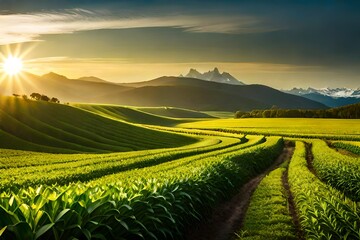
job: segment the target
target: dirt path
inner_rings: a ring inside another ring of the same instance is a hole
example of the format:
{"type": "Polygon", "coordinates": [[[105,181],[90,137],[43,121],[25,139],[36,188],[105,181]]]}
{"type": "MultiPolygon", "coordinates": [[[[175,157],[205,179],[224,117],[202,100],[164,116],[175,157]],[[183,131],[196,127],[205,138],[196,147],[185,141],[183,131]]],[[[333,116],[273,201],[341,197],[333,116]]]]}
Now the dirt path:
{"type": "Polygon", "coordinates": [[[307,164],[309,171],[313,173],[315,176],[316,174],[315,170],[313,166],[313,162],[314,158],[312,152],[312,144],[310,143],[305,143],[306,151],[306,158],[307,164]]]}
{"type": "Polygon", "coordinates": [[[327,145],[331,148],[340,153],[344,155],[352,157],[359,158],[359,155],[348,150],[334,146],[330,141],[326,141],[327,145]]]}
{"type": "Polygon", "coordinates": [[[211,217],[205,222],[201,223],[188,231],[186,237],[187,240],[226,240],[234,238],[234,233],[240,230],[244,220],[247,208],[248,208],[252,194],[262,179],[270,172],[279,166],[283,162],[291,158],[294,148],[289,142],[286,142],[283,151],[270,167],[263,173],[255,177],[241,187],[236,195],[230,200],[219,205],[213,212],[211,217]]]}
{"type": "Polygon", "coordinates": [[[289,211],[293,221],[295,229],[295,232],[298,239],[303,240],[305,239],[305,236],[303,231],[301,227],[300,221],[297,213],[293,196],[291,191],[290,188],[288,180],[288,167],[283,174],[282,177],[282,182],[286,193],[289,206],[289,211]]]}

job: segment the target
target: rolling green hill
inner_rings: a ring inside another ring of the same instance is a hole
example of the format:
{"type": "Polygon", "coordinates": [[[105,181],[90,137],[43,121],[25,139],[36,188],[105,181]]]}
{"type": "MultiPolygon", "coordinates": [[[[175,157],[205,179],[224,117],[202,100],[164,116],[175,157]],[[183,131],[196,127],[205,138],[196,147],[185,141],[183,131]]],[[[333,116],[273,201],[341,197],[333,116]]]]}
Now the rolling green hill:
{"type": "Polygon", "coordinates": [[[128,107],[116,105],[88,104],[72,104],[72,106],[97,114],[101,116],[116,120],[124,121],[133,123],[142,124],[155,125],[172,126],[180,123],[184,123],[189,121],[178,119],[165,117],[156,115],[135,109],[135,108],[128,107]]]}
{"type": "Polygon", "coordinates": [[[138,110],[149,113],[162,116],[174,118],[215,118],[215,117],[203,112],[195,111],[187,109],[171,107],[136,107],[138,110]]]}
{"type": "Polygon", "coordinates": [[[173,134],[149,129],[123,122],[116,121],[69,106],[65,105],[48,103],[49,102],[26,101],[22,99],[11,97],[0,97],[0,148],[6,148],[50,152],[61,152],[65,153],[76,152],[104,152],[127,151],[182,146],[197,141],[194,139],[177,134],[173,134]]]}

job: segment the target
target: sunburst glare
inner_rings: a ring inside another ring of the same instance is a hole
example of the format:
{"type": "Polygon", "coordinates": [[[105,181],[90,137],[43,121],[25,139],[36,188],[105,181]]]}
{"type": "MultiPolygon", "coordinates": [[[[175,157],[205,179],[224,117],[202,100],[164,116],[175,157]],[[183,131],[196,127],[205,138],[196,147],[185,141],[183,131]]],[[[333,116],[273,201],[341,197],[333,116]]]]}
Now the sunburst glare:
{"type": "Polygon", "coordinates": [[[32,81],[28,78],[28,74],[29,66],[27,56],[35,46],[34,44],[24,46],[23,44],[15,44],[11,45],[2,46],[0,49],[0,94],[4,95],[19,94],[26,94],[24,86],[28,86],[33,85],[32,81]]]}
{"type": "Polygon", "coordinates": [[[23,68],[23,64],[21,59],[17,57],[11,56],[10,56],[4,60],[2,67],[4,72],[9,75],[12,76],[13,76],[20,73],[23,68]]]}

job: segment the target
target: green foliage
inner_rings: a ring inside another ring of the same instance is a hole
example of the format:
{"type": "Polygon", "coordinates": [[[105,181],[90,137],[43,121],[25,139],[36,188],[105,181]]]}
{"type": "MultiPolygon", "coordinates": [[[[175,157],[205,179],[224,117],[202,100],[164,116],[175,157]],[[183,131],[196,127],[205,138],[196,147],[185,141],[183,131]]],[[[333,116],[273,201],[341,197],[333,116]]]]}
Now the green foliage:
{"type": "Polygon", "coordinates": [[[360,142],[335,142],[331,144],[337,148],[344,149],[355,154],[356,154],[360,155],[360,142]]]}
{"type": "Polygon", "coordinates": [[[332,186],[342,191],[349,197],[357,201],[360,201],[360,164],[359,162],[360,158],[352,157],[342,154],[327,146],[326,142],[319,140],[312,140],[312,149],[314,157],[314,161],[313,164],[317,174],[321,179],[328,183],[332,186]]]}
{"type": "Polygon", "coordinates": [[[256,190],[252,195],[250,204],[246,214],[243,227],[239,233],[240,239],[296,239],[295,232],[291,216],[290,216],[288,208],[287,197],[282,184],[282,176],[286,168],[284,167],[280,167],[273,171],[262,180],[256,190]]]}
{"type": "Polygon", "coordinates": [[[336,108],[315,110],[291,109],[276,109],[258,110],[254,110],[250,112],[245,112],[237,111],[235,114],[235,118],[323,118],[356,119],[360,119],[360,103],[350,105],[336,108]]]}
{"type": "Polygon", "coordinates": [[[302,225],[306,233],[307,239],[315,239],[319,240],[326,239],[360,239],[360,219],[359,204],[348,199],[343,194],[320,181],[314,174],[309,171],[305,157],[306,156],[305,145],[301,142],[296,142],[296,148],[289,166],[289,181],[302,225]]]}
{"type": "Polygon", "coordinates": [[[282,149],[282,141],[278,138],[269,138],[266,142],[252,147],[223,154],[197,159],[180,164],[171,171],[164,171],[162,164],[147,169],[148,175],[137,175],[131,174],[133,180],[125,179],[111,182],[104,180],[60,186],[10,189],[0,194],[0,222],[1,236],[5,239],[92,239],[96,238],[107,239],[179,239],[185,227],[197,222],[213,205],[233,191],[233,187],[241,184],[270,165],[272,161],[282,149]]]}
{"type": "Polygon", "coordinates": [[[136,107],[136,109],[145,112],[161,116],[173,118],[214,118],[214,117],[204,112],[196,111],[182,108],[170,107],[136,107]]]}
{"type": "Polygon", "coordinates": [[[133,108],[116,105],[87,104],[73,104],[73,106],[77,107],[84,110],[91,112],[110,119],[123,121],[140,124],[158,125],[171,126],[178,124],[179,123],[188,122],[184,120],[160,116],[133,108]]]}
{"type": "Polygon", "coordinates": [[[264,118],[243,118],[239,119],[223,119],[200,121],[189,123],[178,124],[177,127],[186,128],[191,128],[213,130],[230,133],[241,134],[253,134],[279,136],[297,138],[316,138],[336,140],[360,141],[360,127],[359,120],[351,119],[320,119],[298,118],[274,118],[270,119],[264,118]]]}
{"type": "Polygon", "coordinates": [[[170,149],[164,149],[148,151],[140,151],[128,153],[94,154],[46,154],[25,152],[25,153],[13,156],[6,156],[8,151],[2,151],[4,157],[0,157],[0,189],[4,189],[16,186],[26,186],[38,184],[64,184],[75,181],[86,181],[106,175],[133,169],[138,169],[147,167],[161,163],[183,158],[189,156],[210,152],[230,147],[234,145],[236,146],[244,140],[224,138],[216,139],[209,138],[208,140],[195,144],[180,148],[170,149]],[[41,179],[37,173],[41,173],[41,179]]]}

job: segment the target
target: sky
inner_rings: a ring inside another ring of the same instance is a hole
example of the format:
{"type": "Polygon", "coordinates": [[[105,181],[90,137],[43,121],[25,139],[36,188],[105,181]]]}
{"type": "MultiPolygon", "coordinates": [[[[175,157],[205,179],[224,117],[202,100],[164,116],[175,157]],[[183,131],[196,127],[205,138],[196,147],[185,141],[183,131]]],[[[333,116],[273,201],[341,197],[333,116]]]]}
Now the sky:
{"type": "Polygon", "coordinates": [[[279,0],[269,1],[265,0],[181,1],[154,1],[64,0],[41,0],[37,1],[21,0],[0,0],[0,54],[6,57],[9,53],[20,55],[24,60],[24,70],[40,75],[51,71],[73,78],[88,76],[94,76],[114,82],[129,82],[149,80],[161,76],[176,76],[187,73],[191,67],[203,72],[217,67],[222,71],[226,71],[247,84],[263,84],[282,89],[288,89],[294,87],[339,87],[360,88],[360,1],[347,1],[335,0],[319,1],[295,0],[291,1],[279,0]]]}

